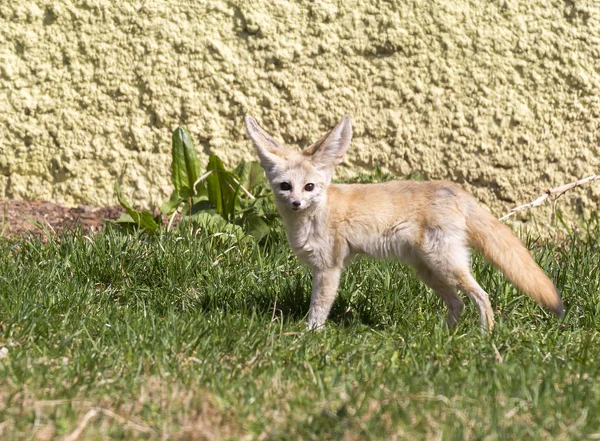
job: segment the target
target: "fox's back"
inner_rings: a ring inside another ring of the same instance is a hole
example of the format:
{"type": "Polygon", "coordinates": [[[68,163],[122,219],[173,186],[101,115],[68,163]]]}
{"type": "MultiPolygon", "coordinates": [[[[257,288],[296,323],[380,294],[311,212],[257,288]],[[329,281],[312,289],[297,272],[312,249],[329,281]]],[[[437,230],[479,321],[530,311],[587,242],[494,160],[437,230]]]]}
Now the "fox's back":
{"type": "Polygon", "coordinates": [[[327,197],[330,210],[329,226],[340,241],[347,241],[351,254],[364,253],[380,257],[397,257],[409,264],[414,261],[415,255],[424,245],[428,235],[437,231],[443,231],[449,234],[464,233],[466,229],[466,216],[471,198],[456,184],[444,181],[419,182],[415,181],[390,181],[385,183],[371,184],[334,184],[329,187],[327,197]]]}

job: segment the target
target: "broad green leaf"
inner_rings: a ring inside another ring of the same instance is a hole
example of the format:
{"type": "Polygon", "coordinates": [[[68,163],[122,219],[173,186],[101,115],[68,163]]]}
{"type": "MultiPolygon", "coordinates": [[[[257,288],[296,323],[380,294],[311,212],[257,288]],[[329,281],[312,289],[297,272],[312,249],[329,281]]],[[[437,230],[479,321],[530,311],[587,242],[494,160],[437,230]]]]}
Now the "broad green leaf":
{"type": "Polygon", "coordinates": [[[210,202],[214,205],[216,213],[222,215],[226,220],[230,220],[234,217],[235,208],[236,192],[238,185],[235,181],[235,175],[225,169],[221,160],[215,155],[211,155],[208,162],[207,171],[213,172],[206,178],[208,197],[210,202]]]}
{"type": "Polygon", "coordinates": [[[250,172],[250,166],[248,162],[242,162],[234,169],[234,174],[239,184],[235,186],[236,190],[234,196],[234,208],[239,213],[243,208],[240,203],[244,200],[239,196],[243,193],[241,187],[247,188],[250,172]]]}
{"type": "Polygon", "coordinates": [[[207,171],[212,171],[212,173],[206,178],[208,198],[215,208],[216,213],[221,214],[223,213],[223,201],[221,191],[221,181],[219,178],[219,164],[223,168],[222,163],[218,157],[212,155],[209,159],[207,167],[207,171]]]}
{"type": "Polygon", "coordinates": [[[270,229],[266,222],[260,216],[255,213],[250,213],[244,220],[243,227],[247,234],[249,234],[254,237],[254,239],[258,241],[269,233],[270,229]]]}
{"type": "Polygon", "coordinates": [[[243,162],[238,165],[234,171],[238,178],[240,183],[245,189],[250,190],[265,181],[265,175],[263,169],[257,161],[250,162],[243,162]]]}
{"type": "Polygon", "coordinates": [[[200,211],[191,215],[191,219],[196,222],[201,226],[211,231],[221,232],[225,232],[229,225],[227,221],[220,216],[206,211],[200,211]]]}
{"type": "Polygon", "coordinates": [[[135,222],[133,219],[128,213],[125,213],[121,215],[115,222],[121,224],[135,224],[135,222]]]}
{"type": "Polygon", "coordinates": [[[227,220],[232,221],[235,215],[236,205],[236,201],[239,201],[239,182],[235,177],[234,173],[227,171],[219,173],[222,183],[222,191],[224,206],[224,216],[227,220]]]}
{"type": "Polygon", "coordinates": [[[234,170],[235,175],[237,176],[239,181],[241,185],[246,186],[248,182],[249,175],[250,169],[249,162],[243,162],[239,163],[237,167],[234,170]]]}
{"type": "Polygon", "coordinates": [[[184,200],[180,196],[177,190],[174,190],[171,195],[170,200],[166,201],[161,205],[160,209],[163,214],[169,215],[173,214],[184,200]]]}
{"type": "Polygon", "coordinates": [[[250,171],[247,184],[245,187],[249,190],[265,182],[266,177],[264,171],[260,165],[260,163],[256,161],[251,161],[253,162],[249,162],[250,166],[250,171]]]}
{"type": "Polygon", "coordinates": [[[208,212],[200,212],[193,215],[191,219],[208,232],[216,235],[224,240],[229,241],[232,239],[238,241],[245,242],[249,239],[253,239],[245,233],[241,226],[227,222],[221,215],[211,214],[208,212]]]}
{"type": "Polygon", "coordinates": [[[117,198],[119,203],[127,212],[131,217],[134,222],[141,228],[147,231],[148,233],[153,234],[159,231],[160,227],[158,223],[155,220],[150,212],[142,211],[135,210],[125,199],[122,193],[118,182],[115,182],[115,190],[117,198]]]}
{"type": "Polygon", "coordinates": [[[194,190],[195,192],[194,197],[195,199],[203,197],[207,197],[207,191],[206,178],[204,178],[204,179],[200,181],[195,181],[197,182],[196,186],[194,190]]]}
{"type": "Polygon", "coordinates": [[[190,197],[194,196],[194,185],[200,175],[200,165],[193,143],[191,136],[187,130],[183,127],[179,127],[173,132],[172,141],[172,164],[171,168],[172,174],[172,180],[175,190],[182,199],[186,199],[190,197]]]}

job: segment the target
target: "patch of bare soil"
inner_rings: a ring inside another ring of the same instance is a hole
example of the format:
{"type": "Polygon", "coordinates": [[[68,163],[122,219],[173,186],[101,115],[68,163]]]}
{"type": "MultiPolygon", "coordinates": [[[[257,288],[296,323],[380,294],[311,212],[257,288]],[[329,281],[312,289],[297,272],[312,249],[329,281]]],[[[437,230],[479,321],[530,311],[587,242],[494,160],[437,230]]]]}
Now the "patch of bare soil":
{"type": "Polygon", "coordinates": [[[0,200],[0,207],[2,222],[0,229],[3,237],[21,236],[30,233],[41,235],[45,235],[44,230],[56,233],[66,229],[73,229],[79,227],[86,233],[97,231],[103,227],[105,221],[118,219],[125,211],[121,206],[99,207],[82,205],[74,207],[65,207],[49,202],[32,202],[13,200],[0,200]]]}

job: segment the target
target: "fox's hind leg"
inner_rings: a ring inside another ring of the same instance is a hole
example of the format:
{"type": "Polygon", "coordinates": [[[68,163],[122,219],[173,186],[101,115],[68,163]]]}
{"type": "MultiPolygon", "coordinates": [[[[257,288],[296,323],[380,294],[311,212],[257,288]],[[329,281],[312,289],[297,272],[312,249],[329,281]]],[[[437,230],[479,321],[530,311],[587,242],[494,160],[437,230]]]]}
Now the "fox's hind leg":
{"type": "Polygon", "coordinates": [[[464,304],[457,294],[457,289],[468,295],[475,303],[478,309],[480,316],[480,323],[482,331],[491,330],[494,326],[494,317],[493,310],[490,303],[488,294],[483,290],[471,274],[469,268],[457,268],[447,267],[443,276],[439,275],[432,271],[428,270],[430,274],[425,273],[425,278],[420,269],[418,273],[421,280],[437,292],[444,300],[449,307],[448,320],[450,326],[453,318],[455,323],[458,316],[462,311],[464,304]],[[431,280],[426,278],[431,276],[431,280]]]}
{"type": "Polygon", "coordinates": [[[447,324],[450,329],[454,328],[464,307],[464,303],[457,294],[457,290],[442,277],[423,264],[417,266],[417,274],[421,281],[435,291],[443,300],[446,304],[448,308],[447,324]]]}
{"type": "Polygon", "coordinates": [[[470,268],[470,254],[466,242],[463,225],[454,225],[452,230],[437,228],[426,229],[421,256],[422,264],[427,267],[446,284],[467,294],[475,303],[480,314],[481,330],[492,329],[494,325],[493,312],[488,295],[479,285],[472,275],[470,268]]]}
{"type": "Polygon", "coordinates": [[[485,331],[487,321],[487,330],[491,330],[494,326],[494,316],[487,292],[482,289],[471,273],[469,269],[464,269],[454,274],[454,276],[458,281],[457,285],[459,289],[468,295],[476,304],[479,310],[482,330],[485,331]]]}
{"type": "Polygon", "coordinates": [[[483,290],[472,275],[468,265],[459,265],[457,261],[444,261],[439,263],[441,268],[443,268],[443,278],[448,284],[456,289],[461,291],[468,295],[475,303],[478,309],[480,316],[480,323],[482,331],[491,330],[494,325],[494,317],[493,310],[490,303],[488,294],[483,290]]]}

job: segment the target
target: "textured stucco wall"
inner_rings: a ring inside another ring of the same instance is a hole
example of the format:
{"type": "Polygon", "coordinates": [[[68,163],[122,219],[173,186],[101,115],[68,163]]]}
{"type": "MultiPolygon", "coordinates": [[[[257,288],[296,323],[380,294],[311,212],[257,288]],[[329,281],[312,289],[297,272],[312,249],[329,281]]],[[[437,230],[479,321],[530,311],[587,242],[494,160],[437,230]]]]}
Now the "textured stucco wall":
{"type": "MultiPolygon", "coordinates": [[[[498,215],[537,196],[540,190],[600,172],[600,2],[531,0],[299,1],[201,1],[16,0],[0,3],[0,197],[91,204],[114,204],[113,182],[121,176],[124,190],[134,201],[155,205],[169,193],[170,133],[180,123],[190,128],[204,163],[207,154],[218,153],[230,165],[254,156],[243,127],[243,114],[251,113],[276,136],[291,144],[308,144],[335,123],[343,113],[352,115],[356,134],[342,174],[378,167],[401,176],[415,174],[429,179],[446,178],[461,182],[498,215]]],[[[596,182],[561,199],[560,207],[572,213],[584,207],[599,210],[600,185],[596,182]]],[[[545,221],[550,207],[528,213],[545,221]]]]}

